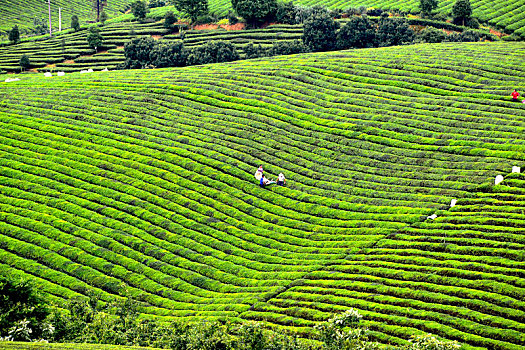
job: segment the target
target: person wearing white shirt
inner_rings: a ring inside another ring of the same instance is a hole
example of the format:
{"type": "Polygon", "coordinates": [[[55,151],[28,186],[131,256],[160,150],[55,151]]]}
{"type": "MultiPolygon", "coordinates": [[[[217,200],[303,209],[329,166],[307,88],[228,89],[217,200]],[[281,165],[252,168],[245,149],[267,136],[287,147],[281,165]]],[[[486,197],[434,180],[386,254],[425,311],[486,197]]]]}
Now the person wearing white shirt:
{"type": "Polygon", "coordinates": [[[286,179],[283,173],[280,173],[278,177],[277,185],[282,186],[284,186],[286,183],[286,179]]]}

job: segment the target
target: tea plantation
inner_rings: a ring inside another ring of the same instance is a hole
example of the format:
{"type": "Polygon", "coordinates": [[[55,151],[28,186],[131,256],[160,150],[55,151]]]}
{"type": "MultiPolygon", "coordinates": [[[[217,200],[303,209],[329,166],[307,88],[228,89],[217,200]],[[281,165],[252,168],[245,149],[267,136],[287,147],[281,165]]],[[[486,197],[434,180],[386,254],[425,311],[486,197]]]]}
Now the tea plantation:
{"type": "Polygon", "coordinates": [[[95,288],[108,303],[126,292],[141,301],[143,318],[262,320],[279,329],[292,329],[307,337],[312,327],[333,313],[353,308],[361,311],[375,341],[403,345],[412,334],[430,333],[465,344],[465,349],[525,349],[525,176],[511,172],[512,166],[525,166],[525,104],[510,101],[510,91],[525,88],[524,43],[431,44],[298,55],[174,69],[106,72],[62,76],[21,75],[21,80],[0,85],[0,274],[32,279],[51,301],[61,301],[95,288]],[[288,185],[260,188],[252,175],[260,164],[271,179],[284,172],[288,185]],[[493,185],[496,174],[506,176],[501,184],[493,185]]]}
{"type": "MultiPolygon", "coordinates": [[[[508,0],[503,1],[489,0],[471,0],[474,17],[482,22],[502,29],[509,33],[515,33],[525,38],[525,0],[512,1],[508,0]]],[[[30,31],[33,27],[33,21],[35,17],[44,19],[47,26],[47,1],[26,0],[21,2],[12,0],[5,0],[0,7],[0,15],[2,19],[0,26],[0,33],[7,33],[16,24],[22,29],[30,31]]],[[[361,6],[378,8],[388,10],[398,10],[413,13],[419,13],[419,0],[390,1],[370,0],[366,2],[359,0],[344,1],[340,0],[293,0],[294,4],[306,6],[322,5],[334,9],[338,8],[344,10],[353,7],[361,6]]],[[[52,21],[54,30],[58,30],[58,8],[62,7],[62,28],[69,28],[71,15],[76,14],[80,18],[82,23],[95,20],[95,16],[90,6],[90,2],[57,0],[52,2],[52,21]]],[[[209,0],[209,11],[220,16],[226,15],[232,9],[230,0],[209,0]]],[[[126,11],[129,7],[131,0],[111,0],[106,11],[111,18],[126,11]]],[[[438,12],[449,15],[455,0],[443,0],[438,2],[438,12]]],[[[161,18],[163,12],[153,9],[152,14],[159,13],[161,18]]],[[[127,20],[132,18],[131,13],[121,18],[127,20]]]]}

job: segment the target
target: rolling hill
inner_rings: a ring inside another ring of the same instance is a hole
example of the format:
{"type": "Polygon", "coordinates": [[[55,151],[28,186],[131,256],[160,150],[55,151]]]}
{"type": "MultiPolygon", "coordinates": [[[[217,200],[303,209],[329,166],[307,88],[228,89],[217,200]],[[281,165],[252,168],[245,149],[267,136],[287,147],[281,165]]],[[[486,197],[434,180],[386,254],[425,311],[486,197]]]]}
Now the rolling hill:
{"type": "Polygon", "coordinates": [[[465,343],[467,349],[525,349],[525,215],[523,211],[525,176],[511,173],[512,166],[522,166],[525,158],[525,104],[509,102],[510,90],[525,86],[524,43],[425,44],[421,45],[298,55],[174,69],[70,74],[63,76],[22,75],[20,81],[0,84],[0,273],[33,279],[53,302],[84,294],[95,287],[107,302],[126,292],[141,300],[143,316],[193,320],[223,317],[235,320],[266,320],[268,324],[308,334],[310,327],[333,313],[353,307],[362,312],[375,340],[402,345],[413,334],[429,332],[465,343]],[[261,163],[271,179],[282,171],[288,179],[287,187],[260,188],[252,175],[261,163]],[[505,182],[494,187],[494,176],[505,175],[505,182]]]}

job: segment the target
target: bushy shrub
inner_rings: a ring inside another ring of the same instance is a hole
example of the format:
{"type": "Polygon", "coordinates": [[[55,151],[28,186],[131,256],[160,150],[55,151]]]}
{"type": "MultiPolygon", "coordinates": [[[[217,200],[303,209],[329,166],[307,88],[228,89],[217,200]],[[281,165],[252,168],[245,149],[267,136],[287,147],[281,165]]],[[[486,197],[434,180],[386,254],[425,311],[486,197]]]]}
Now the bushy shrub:
{"type": "MultiPolygon", "coordinates": [[[[208,13],[208,0],[173,0],[176,9],[181,12],[185,14],[190,18],[192,27],[197,23],[203,23],[198,19],[202,16],[206,16],[208,13]]],[[[206,23],[210,22],[207,18],[206,23]]]]}
{"type": "Polygon", "coordinates": [[[121,68],[132,69],[140,69],[145,67],[151,64],[150,57],[151,52],[155,44],[155,40],[150,37],[139,37],[132,40],[125,44],[124,48],[124,52],[126,59],[124,63],[121,68]]]}
{"type": "Polygon", "coordinates": [[[253,42],[250,42],[249,44],[244,47],[245,58],[248,59],[263,57],[264,57],[268,55],[268,51],[264,49],[261,45],[261,44],[256,45],[255,46],[253,42]]]}
{"type": "Polygon", "coordinates": [[[269,56],[286,55],[308,52],[307,47],[299,40],[294,40],[292,41],[282,41],[274,42],[272,47],[270,49],[268,54],[269,56]]]}
{"type": "Polygon", "coordinates": [[[438,13],[434,14],[430,17],[434,20],[437,21],[447,22],[445,21],[449,18],[448,17],[445,13],[440,12],[438,13]]]}
{"type": "Polygon", "coordinates": [[[275,21],[279,23],[287,24],[294,25],[292,24],[297,24],[296,15],[296,7],[291,1],[289,2],[279,2],[277,8],[275,16],[275,21]]]}
{"type": "Polygon", "coordinates": [[[472,8],[469,0],[456,0],[456,1],[453,6],[452,11],[453,23],[458,25],[462,25],[465,26],[468,22],[472,15],[472,8]]]}
{"type": "Polygon", "coordinates": [[[231,42],[217,41],[212,41],[200,46],[192,49],[188,56],[187,61],[187,65],[197,65],[213,63],[227,62],[234,61],[239,59],[239,55],[236,49],[231,42]]]}
{"type": "Polygon", "coordinates": [[[150,60],[151,64],[158,68],[167,67],[180,67],[186,65],[186,61],[188,54],[182,42],[178,41],[179,42],[162,42],[155,45],[154,46],[150,54],[150,60]]]}
{"type": "Polygon", "coordinates": [[[418,36],[418,41],[422,42],[431,43],[440,43],[447,40],[447,35],[443,30],[437,29],[433,27],[427,27],[421,31],[418,36]]]}
{"type": "Polygon", "coordinates": [[[167,11],[164,17],[164,27],[168,29],[172,29],[174,26],[174,25],[178,20],[174,13],[171,11],[167,11]]]}
{"type": "Polygon", "coordinates": [[[97,51],[99,47],[101,47],[103,43],[103,39],[100,33],[100,29],[96,26],[92,26],[91,28],[90,26],[87,36],[87,41],[89,46],[93,48],[97,51]]]}
{"type": "Polygon", "coordinates": [[[43,337],[48,337],[52,331],[48,323],[44,322],[50,312],[46,306],[43,298],[37,291],[33,285],[26,281],[16,281],[0,275],[0,336],[6,340],[23,341],[30,341],[34,339],[40,339],[43,337]]]}
{"type": "Polygon", "coordinates": [[[20,32],[17,25],[15,25],[9,32],[8,37],[9,41],[15,44],[19,42],[20,42],[20,32]]]}
{"type": "Polygon", "coordinates": [[[131,5],[131,11],[134,17],[139,20],[142,21],[146,18],[147,13],[149,12],[149,8],[147,7],[145,2],[140,0],[135,0],[131,5]]]}
{"type": "Polygon", "coordinates": [[[465,23],[465,26],[474,29],[479,29],[480,25],[477,19],[470,17],[472,18],[468,18],[465,23]]]}
{"type": "Polygon", "coordinates": [[[480,35],[477,31],[471,30],[467,30],[461,33],[454,33],[448,36],[448,41],[455,42],[477,42],[481,39],[480,35]]]}
{"type": "Polygon", "coordinates": [[[71,27],[75,32],[80,30],[80,26],[78,16],[76,15],[72,15],[71,20],[71,27]]]}
{"type": "Polygon", "coordinates": [[[433,11],[437,8],[438,4],[438,0],[419,0],[419,10],[421,11],[421,15],[424,17],[429,17],[431,16],[433,11]]]}
{"type": "Polygon", "coordinates": [[[334,21],[334,20],[330,15],[327,9],[323,7],[314,7],[311,14],[304,23],[303,34],[303,42],[308,49],[313,52],[334,50],[336,47],[336,42],[337,36],[336,32],[339,27],[339,23],[334,21]]]}
{"type": "Polygon", "coordinates": [[[154,8],[161,7],[169,5],[169,2],[165,0],[149,0],[148,5],[149,8],[154,8]]]}
{"type": "Polygon", "coordinates": [[[352,17],[348,23],[343,26],[337,34],[337,44],[339,49],[358,48],[372,47],[376,46],[376,31],[373,25],[369,20],[367,16],[363,15],[364,16],[358,16],[352,17]]]}
{"type": "Polygon", "coordinates": [[[456,350],[461,348],[461,346],[458,342],[454,341],[441,341],[431,334],[422,335],[413,337],[410,341],[410,345],[405,346],[403,349],[410,350],[456,350]]]}
{"type": "Polygon", "coordinates": [[[244,18],[249,26],[257,26],[265,21],[270,20],[274,18],[278,7],[276,0],[232,0],[232,6],[236,13],[240,16],[244,18]]]}
{"type": "Polygon", "coordinates": [[[25,54],[23,55],[22,55],[19,61],[19,64],[22,70],[22,71],[30,68],[31,64],[29,57],[25,54]]]}
{"type": "Polygon", "coordinates": [[[372,8],[366,9],[365,9],[364,13],[361,14],[366,14],[367,16],[376,17],[380,16],[385,12],[381,9],[372,8]]]}
{"type": "Polygon", "coordinates": [[[377,39],[379,46],[391,46],[408,44],[414,42],[415,35],[414,31],[410,28],[405,18],[392,17],[392,18],[383,15],[380,19],[379,22],[377,34],[377,39]]]}
{"type": "Polygon", "coordinates": [[[102,25],[104,26],[106,21],[108,18],[108,16],[105,11],[102,11],[100,15],[100,16],[99,20],[102,25]]]}

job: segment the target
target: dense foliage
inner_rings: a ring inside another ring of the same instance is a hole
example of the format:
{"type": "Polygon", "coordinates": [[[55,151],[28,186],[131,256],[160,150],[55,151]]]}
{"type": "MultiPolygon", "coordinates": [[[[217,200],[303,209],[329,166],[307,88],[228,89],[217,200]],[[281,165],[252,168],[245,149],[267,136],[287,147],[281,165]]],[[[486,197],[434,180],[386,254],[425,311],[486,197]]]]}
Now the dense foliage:
{"type": "Polygon", "coordinates": [[[404,18],[391,17],[385,16],[381,16],[378,27],[377,34],[377,42],[379,46],[392,46],[408,44],[412,43],[414,41],[415,35],[414,31],[410,27],[406,19],[404,18]]]}
{"type": "Polygon", "coordinates": [[[145,19],[147,14],[149,11],[149,9],[145,1],[141,0],[135,0],[131,5],[131,12],[135,18],[141,21],[145,19]]]}
{"type": "Polygon", "coordinates": [[[9,33],[8,37],[9,41],[15,44],[19,42],[20,40],[20,33],[17,25],[15,25],[11,30],[9,33]]]}
{"type": "Polygon", "coordinates": [[[376,28],[374,24],[370,22],[367,16],[363,15],[364,16],[356,16],[351,18],[349,22],[344,25],[337,34],[337,45],[339,49],[357,48],[376,47],[376,28]]]}
{"type": "Polygon", "coordinates": [[[198,17],[208,14],[208,0],[172,0],[177,10],[185,14],[187,14],[191,21],[193,26],[196,22],[198,17]]]}
{"type": "Polygon", "coordinates": [[[168,29],[172,29],[174,26],[174,25],[178,20],[173,11],[167,11],[164,17],[164,27],[168,29]]]}
{"type": "Polygon", "coordinates": [[[435,10],[437,9],[438,5],[438,0],[419,0],[419,10],[420,10],[423,17],[430,17],[435,10]]]}
{"type": "Polygon", "coordinates": [[[236,13],[240,16],[244,18],[249,25],[256,25],[260,24],[265,21],[273,18],[277,12],[278,6],[277,0],[231,0],[232,6],[236,13]]]}
{"type": "Polygon", "coordinates": [[[320,7],[314,7],[311,14],[304,23],[303,42],[310,50],[315,52],[320,51],[329,51],[335,49],[337,45],[336,43],[337,31],[339,27],[339,23],[334,21],[334,20],[326,8],[320,7]]]}
{"type": "Polygon", "coordinates": [[[41,296],[28,281],[16,281],[0,275],[0,338],[10,340],[27,341],[31,339],[40,339],[49,335],[48,332],[50,330],[48,324],[44,322],[49,313],[44,300],[41,296]]]}
{"type": "Polygon", "coordinates": [[[87,41],[90,47],[94,48],[96,52],[102,45],[103,43],[103,38],[98,27],[94,26],[93,26],[89,28],[87,36],[87,41]]]}
{"type": "Polygon", "coordinates": [[[71,23],[70,25],[71,27],[75,32],[80,30],[80,26],[78,17],[77,15],[73,15],[71,18],[71,23]]]}
{"type": "Polygon", "coordinates": [[[19,61],[19,64],[22,70],[26,70],[30,68],[31,64],[30,60],[28,56],[24,54],[25,55],[22,55],[19,61]]]}

